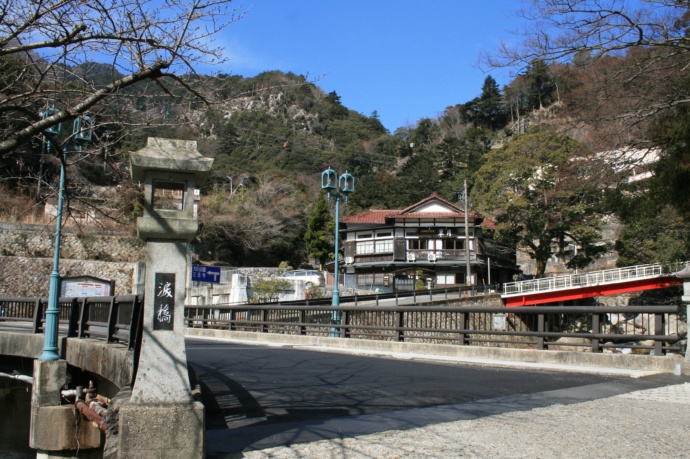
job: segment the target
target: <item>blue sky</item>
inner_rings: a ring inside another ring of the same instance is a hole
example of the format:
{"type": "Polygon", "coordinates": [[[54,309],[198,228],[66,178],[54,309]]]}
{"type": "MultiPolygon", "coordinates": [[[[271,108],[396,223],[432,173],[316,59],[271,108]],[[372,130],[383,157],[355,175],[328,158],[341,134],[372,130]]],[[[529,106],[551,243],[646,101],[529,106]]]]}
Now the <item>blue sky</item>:
{"type": "MultiPolygon", "coordinates": [[[[307,76],[326,92],[336,91],[345,106],[368,116],[377,111],[381,122],[392,132],[399,127],[415,124],[420,118],[437,116],[448,106],[469,101],[480,94],[483,82],[488,74],[477,66],[479,52],[495,50],[502,40],[512,41],[516,39],[510,32],[518,28],[521,22],[513,13],[522,5],[518,0],[271,0],[235,1],[249,12],[244,18],[232,24],[218,37],[231,61],[215,71],[249,77],[268,70],[278,70],[307,76]]],[[[504,69],[490,72],[501,86],[510,81],[510,75],[504,69]]]]}

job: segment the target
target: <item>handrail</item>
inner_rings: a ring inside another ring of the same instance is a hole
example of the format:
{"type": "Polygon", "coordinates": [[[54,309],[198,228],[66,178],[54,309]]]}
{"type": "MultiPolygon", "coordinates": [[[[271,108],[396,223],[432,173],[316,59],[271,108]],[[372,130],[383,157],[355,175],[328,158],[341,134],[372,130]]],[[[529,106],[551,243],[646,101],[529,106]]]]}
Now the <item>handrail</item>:
{"type": "MultiPolygon", "coordinates": [[[[340,296],[340,306],[350,303],[357,305],[363,302],[373,302],[378,305],[380,301],[394,299],[396,303],[401,299],[408,298],[412,298],[415,302],[423,303],[427,302],[444,301],[456,295],[466,297],[485,295],[492,292],[496,292],[497,285],[484,285],[480,286],[464,286],[449,288],[426,289],[422,290],[401,291],[389,293],[379,293],[362,295],[340,296]]],[[[331,297],[317,298],[306,300],[275,301],[249,304],[250,306],[263,305],[283,305],[287,306],[292,305],[296,306],[301,305],[310,306],[327,305],[331,305],[331,297]]],[[[246,306],[246,303],[242,303],[238,306],[246,306]]],[[[194,305],[186,305],[186,307],[194,307],[194,305]]]]}
{"type": "Polygon", "coordinates": [[[519,281],[504,284],[502,296],[533,294],[552,291],[571,289],[633,281],[634,280],[655,278],[664,275],[663,267],[658,264],[647,264],[620,268],[578,274],[574,274],[519,281]]]}
{"type": "Polygon", "coordinates": [[[185,323],[188,328],[202,328],[251,332],[319,336],[330,337],[335,333],[341,338],[350,338],[429,343],[434,342],[447,344],[489,346],[504,345],[544,350],[564,348],[587,348],[594,352],[624,348],[647,349],[655,355],[662,355],[667,352],[683,352],[682,338],[683,332],[679,324],[679,306],[537,306],[519,309],[503,306],[412,305],[406,306],[339,306],[341,321],[333,322],[331,305],[242,305],[216,304],[185,307],[185,323]],[[564,341],[559,338],[578,338],[564,341]]]}
{"type": "MultiPolygon", "coordinates": [[[[63,326],[62,333],[68,337],[104,339],[108,343],[124,343],[128,345],[129,350],[134,350],[140,343],[140,331],[143,318],[143,295],[121,295],[119,296],[75,298],[60,297],[58,301],[59,316],[59,324],[63,326]]],[[[45,311],[47,303],[47,298],[29,297],[0,297],[0,321],[5,321],[11,323],[27,323],[31,325],[31,332],[36,334],[45,332],[45,311]]]]}

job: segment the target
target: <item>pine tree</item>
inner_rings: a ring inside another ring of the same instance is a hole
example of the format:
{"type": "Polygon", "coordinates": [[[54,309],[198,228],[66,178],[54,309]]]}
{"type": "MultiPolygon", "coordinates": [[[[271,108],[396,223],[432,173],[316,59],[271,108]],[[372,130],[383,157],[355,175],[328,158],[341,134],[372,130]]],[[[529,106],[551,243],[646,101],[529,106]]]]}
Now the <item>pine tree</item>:
{"type": "Polygon", "coordinates": [[[331,237],[334,231],[335,223],[330,215],[329,208],[323,192],[322,191],[309,217],[307,228],[304,238],[309,256],[319,261],[321,265],[325,264],[334,252],[334,244],[331,237]]]}
{"type": "Polygon", "coordinates": [[[476,102],[477,108],[477,125],[488,128],[492,130],[496,130],[504,127],[507,122],[507,117],[500,89],[495,79],[489,75],[485,80],[482,89],[482,94],[476,102]]]}

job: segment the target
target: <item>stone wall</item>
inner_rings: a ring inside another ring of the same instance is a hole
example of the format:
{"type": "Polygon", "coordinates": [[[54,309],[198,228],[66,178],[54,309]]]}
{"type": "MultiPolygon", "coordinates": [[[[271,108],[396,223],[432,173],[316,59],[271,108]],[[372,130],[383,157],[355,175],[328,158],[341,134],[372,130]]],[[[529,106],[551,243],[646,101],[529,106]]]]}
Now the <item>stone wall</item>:
{"type": "MultiPolygon", "coordinates": [[[[88,233],[81,233],[78,228],[63,227],[61,234],[61,257],[69,259],[85,260],[85,259],[115,262],[134,262],[143,261],[145,253],[142,249],[146,246],[136,235],[126,232],[96,230],[89,228],[88,233]]],[[[39,257],[52,258],[54,253],[55,237],[55,228],[50,226],[31,224],[23,224],[0,222],[0,256],[33,257],[39,257]]]]}
{"type": "MultiPolygon", "coordinates": [[[[138,292],[143,274],[143,261],[145,257],[145,244],[137,236],[126,232],[104,231],[90,229],[86,235],[73,228],[65,227],[61,232],[60,273],[61,277],[90,276],[115,281],[115,295],[128,294],[138,292]]],[[[0,296],[48,296],[49,280],[53,267],[55,228],[43,225],[23,224],[0,222],[0,296]]]]}
{"type": "MultiPolygon", "coordinates": [[[[0,256],[0,296],[15,296],[19,297],[34,296],[47,297],[49,292],[49,281],[53,266],[53,258],[12,257],[0,256]]],[[[110,262],[87,260],[60,259],[60,276],[65,277],[89,276],[115,281],[115,295],[124,295],[138,292],[143,282],[144,263],[120,262],[110,262]]]]}

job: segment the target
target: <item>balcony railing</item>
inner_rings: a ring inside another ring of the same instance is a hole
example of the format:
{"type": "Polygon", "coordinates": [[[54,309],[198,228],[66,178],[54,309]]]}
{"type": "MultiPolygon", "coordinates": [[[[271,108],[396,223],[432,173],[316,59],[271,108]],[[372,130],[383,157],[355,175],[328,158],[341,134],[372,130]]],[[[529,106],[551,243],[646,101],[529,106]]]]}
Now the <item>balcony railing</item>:
{"type": "Polygon", "coordinates": [[[476,260],[476,252],[472,250],[460,249],[444,249],[440,250],[420,249],[411,249],[407,251],[407,261],[421,261],[419,262],[429,261],[433,262],[443,260],[463,261],[466,260],[468,251],[471,262],[472,261],[476,260]]]}

